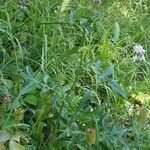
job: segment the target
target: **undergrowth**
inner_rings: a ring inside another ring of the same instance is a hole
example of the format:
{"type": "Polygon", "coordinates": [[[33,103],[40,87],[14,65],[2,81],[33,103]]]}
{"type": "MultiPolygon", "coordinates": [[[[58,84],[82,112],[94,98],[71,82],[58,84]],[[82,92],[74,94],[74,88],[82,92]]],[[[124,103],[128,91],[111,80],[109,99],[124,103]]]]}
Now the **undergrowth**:
{"type": "Polygon", "coordinates": [[[126,0],[122,1],[116,0],[90,0],[54,0],[34,0],[30,1],[22,0],[17,1],[11,0],[4,1],[2,0],[0,2],[0,150],[10,149],[11,150],[32,150],[41,149],[56,150],[108,150],[132,149],[147,150],[150,148],[149,110],[150,106],[150,64],[149,60],[150,56],[150,26],[149,28],[150,17],[149,12],[150,4],[148,0],[126,0]],[[135,54],[133,48],[136,43],[142,45],[145,52],[141,53],[145,60],[141,60],[132,61],[135,54]]]}

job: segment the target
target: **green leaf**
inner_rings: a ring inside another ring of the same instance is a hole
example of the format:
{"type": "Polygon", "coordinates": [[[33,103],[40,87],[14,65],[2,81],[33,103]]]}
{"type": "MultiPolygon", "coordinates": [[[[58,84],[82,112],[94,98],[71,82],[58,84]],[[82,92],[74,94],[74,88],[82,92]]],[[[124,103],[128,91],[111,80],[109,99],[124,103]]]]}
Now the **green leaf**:
{"type": "Polygon", "coordinates": [[[124,90],[118,83],[118,81],[112,79],[112,81],[111,79],[108,83],[114,91],[118,92],[119,94],[126,98],[127,96],[126,92],[124,90]]]}
{"type": "Polygon", "coordinates": [[[8,132],[4,130],[0,130],[0,143],[3,143],[9,140],[10,140],[11,136],[8,132]]]}
{"type": "Polygon", "coordinates": [[[116,21],[115,26],[114,34],[113,41],[114,44],[117,43],[118,39],[119,41],[120,32],[120,28],[118,23],[116,21]]]}
{"type": "Polygon", "coordinates": [[[82,99],[81,99],[79,104],[81,107],[85,107],[90,99],[91,99],[92,95],[92,92],[90,90],[86,90],[83,96],[82,95],[82,99]]]}
{"type": "Polygon", "coordinates": [[[107,77],[113,74],[114,68],[113,70],[113,66],[110,66],[112,67],[108,67],[106,70],[105,69],[101,75],[100,74],[99,80],[103,80],[107,77]]]}
{"type": "Polygon", "coordinates": [[[115,126],[114,125],[111,132],[115,135],[123,136],[125,133],[130,131],[131,132],[133,130],[126,128],[122,128],[115,126]]]}
{"type": "Polygon", "coordinates": [[[27,85],[22,88],[19,94],[19,96],[21,96],[32,91],[36,89],[37,85],[36,83],[32,82],[31,83],[27,85]]]}
{"type": "Polygon", "coordinates": [[[9,142],[9,150],[25,150],[25,147],[22,145],[11,139],[9,142]]]}
{"type": "Polygon", "coordinates": [[[75,22],[75,12],[74,11],[70,11],[69,16],[69,20],[71,24],[74,24],[75,22]]]}
{"type": "Polygon", "coordinates": [[[33,95],[27,95],[23,100],[27,103],[33,105],[37,105],[37,97],[33,95]]]}

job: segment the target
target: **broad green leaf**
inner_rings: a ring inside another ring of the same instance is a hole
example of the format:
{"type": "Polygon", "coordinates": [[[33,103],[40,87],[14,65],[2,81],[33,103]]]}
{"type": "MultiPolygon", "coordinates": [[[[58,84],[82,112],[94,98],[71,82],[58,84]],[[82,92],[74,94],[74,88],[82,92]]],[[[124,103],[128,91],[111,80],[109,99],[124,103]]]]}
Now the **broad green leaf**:
{"type": "Polygon", "coordinates": [[[127,96],[126,92],[124,90],[118,83],[116,80],[111,80],[108,82],[112,89],[117,92],[121,95],[126,98],[127,96]]]}
{"type": "Polygon", "coordinates": [[[33,95],[27,95],[23,100],[27,103],[33,105],[37,105],[37,97],[33,95]]]}
{"type": "Polygon", "coordinates": [[[19,96],[21,96],[32,91],[36,89],[37,85],[37,84],[33,82],[27,85],[22,88],[19,94],[19,96]]]}
{"type": "Polygon", "coordinates": [[[86,106],[88,102],[91,98],[92,96],[92,92],[90,90],[86,90],[88,91],[85,91],[84,96],[83,94],[81,101],[80,99],[80,103],[79,103],[81,107],[82,107],[86,106]]]}
{"type": "Polygon", "coordinates": [[[63,2],[61,8],[61,12],[64,12],[70,9],[72,4],[72,0],[63,0],[63,2]]]}
{"type": "Polygon", "coordinates": [[[4,130],[0,130],[0,143],[3,143],[9,140],[10,140],[11,136],[8,132],[4,130]]]}
{"type": "Polygon", "coordinates": [[[120,33],[120,28],[118,23],[116,21],[115,26],[114,34],[113,41],[114,45],[119,39],[120,33]]]}
{"type": "Polygon", "coordinates": [[[100,74],[99,80],[103,80],[107,77],[113,74],[114,68],[113,70],[113,66],[110,66],[112,67],[108,67],[106,70],[105,69],[101,75],[100,74]]]}
{"type": "Polygon", "coordinates": [[[11,139],[9,142],[9,150],[25,150],[25,147],[22,145],[11,139]]]}

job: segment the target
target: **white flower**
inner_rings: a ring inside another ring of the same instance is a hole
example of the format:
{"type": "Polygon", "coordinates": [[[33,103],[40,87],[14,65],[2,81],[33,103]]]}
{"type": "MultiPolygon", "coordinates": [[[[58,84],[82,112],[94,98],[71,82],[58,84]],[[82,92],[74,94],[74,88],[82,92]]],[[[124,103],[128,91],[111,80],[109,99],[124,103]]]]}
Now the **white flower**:
{"type": "Polygon", "coordinates": [[[133,47],[134,54],[133,58],[133,62],[135,62],[137,60],[141,61],[145,61],[145,55],[144,57],[145,51],[143,48],[144,47],[139,44],[135,44],[133,47]]]}

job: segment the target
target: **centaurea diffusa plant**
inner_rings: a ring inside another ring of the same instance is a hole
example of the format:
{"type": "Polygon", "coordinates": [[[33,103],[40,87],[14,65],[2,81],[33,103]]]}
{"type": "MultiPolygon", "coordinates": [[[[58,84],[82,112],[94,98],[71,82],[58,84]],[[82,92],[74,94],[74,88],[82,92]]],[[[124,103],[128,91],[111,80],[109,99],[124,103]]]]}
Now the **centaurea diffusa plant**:
{"type": "Polygon", "coordinates": [[[144,53],[145,55],[145,50],[142,48],[144,47],[139,44],[135,44],[133,47],[134,54],[133,58],[133,62],[135,62],[137,60],[141,61],[145,61],[145,57],[144,53]]]}

